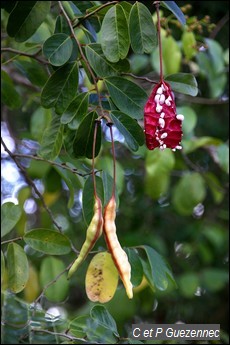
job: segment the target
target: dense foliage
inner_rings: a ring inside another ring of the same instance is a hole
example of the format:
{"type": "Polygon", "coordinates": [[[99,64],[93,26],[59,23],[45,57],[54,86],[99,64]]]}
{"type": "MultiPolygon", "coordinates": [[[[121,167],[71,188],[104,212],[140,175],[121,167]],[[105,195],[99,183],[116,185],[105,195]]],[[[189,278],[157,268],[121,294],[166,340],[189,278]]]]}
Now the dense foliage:
{"type": "Polygon", "coordinates": [[[132,343],[130,336],[131,325],[138,322],[159,323],[218,323],[222,328],[221,342],[228,342],[227,321],[228,241],[228,78],[227,1],[220,1],[207,8],[199,2],[183,2],[161,1],[160,6],[163,65],[164,77],[174,93],[178,114],[184,114],[182,150],[160,149],[148,150],[145,145],[143,113],[146,102],[155,84],[159,82],[160,65],[156,10],[153,2],[131,1],[2,1],[2,8],[2,209],[2,250],[1,254],[2,276],[2,343],[132,343]],[[110,199],[113,188],[113,151],[109,129],[111,121],[115,143],[116,173],[117,235],[131,265],[131,279],[134,295],[132,299],[128,298],[107,249],[103,235],[99,238],[92,251],[71,278],[67,280],[67,272],[79,253],[94,212],[94,189],[92,175],[92,163],[95,155],[96,191],[104,208],[110,199]],[[100,302],[111,300],[104,304],[90,302],[95,261],[103,272],[103,280],[98,286],[104,292],[100,302]],[[95,138],[95,121],[101,121],[95,138]]]}

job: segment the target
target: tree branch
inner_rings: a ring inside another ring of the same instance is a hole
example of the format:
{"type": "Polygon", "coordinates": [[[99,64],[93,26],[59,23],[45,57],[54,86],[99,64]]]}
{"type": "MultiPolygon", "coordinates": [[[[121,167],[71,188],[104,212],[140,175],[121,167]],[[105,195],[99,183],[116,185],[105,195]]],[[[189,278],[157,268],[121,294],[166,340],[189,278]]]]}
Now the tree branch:
{"type": "Polygon", "coordinates": [[[42,49],[37,50],[39,51],[33,54],[28,53],[17,50],[12,48],[7,47],[5,48],[1,48],[1,52],[3,53],[5,52],[14,53],[14,54],[28,57],[32,58],[43,64],[49,64],[49,62],[37,56],[37,55],[41,50],[42,49]]]}
{"type": "Polygon", "coordinates": [[[23,175],[28,185],[30,185],[33,189],[40,199],[45,210],[46,210],[50,217],[53,223],[57,228],[60,231],[58,232],[62,232],[62,229],[55,220],[52,213],[46,204],[42,195],[39,191],[36,186],[32,180],[28,175],[26,170],[25,169],[18,161],[14,155],[8,148],[2,138],[1,137],[1,142],[5,150],[9,155],[15,163],[23,175]]]}

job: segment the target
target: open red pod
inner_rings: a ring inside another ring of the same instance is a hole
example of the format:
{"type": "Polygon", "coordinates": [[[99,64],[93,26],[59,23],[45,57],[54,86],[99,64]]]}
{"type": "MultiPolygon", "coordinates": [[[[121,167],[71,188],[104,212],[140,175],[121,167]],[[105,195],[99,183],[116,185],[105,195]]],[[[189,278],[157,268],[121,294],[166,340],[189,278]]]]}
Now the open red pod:
{"type": "Polygon", "coordinates": [[[176,113],[176,108],[173,94],[172,93],[170,85],[164,81],[160,81],[154,88],[150,96],[145,105],[144,110],[144,126],[145,132],[146,144],[149,150],[153,150],[153,149],[158,147],[163,150],[166,148],[170,148],[174,151],[177,149],[182,149],[181,142],[183,133],[182,132],[182,122],[185,116],[176,113]]]}

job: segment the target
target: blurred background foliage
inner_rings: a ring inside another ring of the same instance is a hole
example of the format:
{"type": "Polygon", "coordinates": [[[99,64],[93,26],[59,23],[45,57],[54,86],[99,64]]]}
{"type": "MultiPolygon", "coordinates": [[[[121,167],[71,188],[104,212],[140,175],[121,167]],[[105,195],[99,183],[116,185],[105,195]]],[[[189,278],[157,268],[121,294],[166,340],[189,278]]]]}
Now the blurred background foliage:
{"type": "MultiPolygon", "coordinates": [[[[123,289],[119,287],[114,298],[105,306],[116,321],[119,333],[126,337],[132,323],[144,322],[151,323],[174,323],[179,321],[187,323],[219,323],[224,334],[221,342],[228,342],[228,209],[228,159],[229,103],[228,74],[229,52],[228,1],[178,1],[186,16],[188,26],[184,29],[167,9],[161,6],[161,15],[163,39],[163,54],[165,75],[181,72],[194,73],[198,83],[199,92],[197,98],[176,93],[177,112],[185,115],[184,128],[183,151],[174,154],[169,150],[148,152],[144,146],[134,153],[116,135],[117,180],[120,202],[116,222],[121,242],[125,248],[144,244],[153,247],[166,258],[171,267],[178,287],[169,286],[166,291],[152,291],[144,280],[136,289],[133,300],[128,300],[123,289]]],[[[3,343],[15,343],[15,338],[21,343],[57,343],[57,337],[50,334],[38,333],[43,329],[61,332],[67,329],[68,321],[88,313],[94,304],[88,301],[85,292],[84,282],[87,264],[81,266],[77,275],[68,283],[63,279],[50,286],[40,300],[39,307],[35,309],[33,303],[47,283],[56,277],[75,257],[74,252],[61,258],[48,257],[25,244],[25,251],[29,259],[29,279],[26,287],[17,297],[5,291],[2,307],[4,321],[10,320],[3,328],[3,343]],[[29,327],[36,327],[39,332],[30,333],[29,327]]],[[[19,57],[4,65],[9,56],[3,54],[3,85],[13,84],[14,88],[9,86],[10,93],[2,93],[2,136],[12,150],[31,155],[36,154],[41,136],[51,115],[51,111],[40,107],[39,91],[47,78],[46,71],[38,61],[33,60],[28,69],[26,57],[19,57]],[[13,80],[7,78],[5,67],[13,80]]],[[[86,226],[83,217],[81,200],[84,177],[65,172],[47,163],[24,158],[23,163],[29,176],[34,182],[66,235],[72,239],[78,249],[84,240],[86,226]],[[69,190],[67,181],[73,186],[72,207],[68,210],[69,190]]],[[[4,237],[3,241],[23,235],[25,230],[37,227],[52,228],[52,223],[40,200],[26,183],[15,164],[10,160],[8,154],[2,153],[2,203],[19,201],[20,211],[13,232],[4,237]]],[[[151,54],[138,55],[130,52],[129,59],[132,73],[157,80],[159,69],[158,49],[151,54]]],[[[26,42],[40,42],[49,37],[54,28],[55,6],[39,30],[26,42]]],[[[110,173],[112,165],[109,140],[103,139],[103,153],[97,160],[97,168],[110,173]]],[[[2,47],[12,46],[12,41],[4,31],[8,12],[2,11],[2,47]]],[[[90,172],[90,161],[73,162],[73,167],[90,172]]],[[[144,79],[137,82],[150,93],[151,85],[144,79]]],[[[155,12],[150,2],[142,2],[149,8],[155,20],[155,12]]],[[[81,85],[89,88],[89,81],[85,77],[81,85]]],[[[79,38],[84,42],[83,34],[79,32],[79,38]]],[[[82,8],[87,5],[88,1],[82,1],[82,8]]],[[[104,248],[104,242],[100,239],[99,245],[104,248]]],[[[4,257],[6,247],[3,243],[4,257]]],[[[64,155],[60,163],[66,160],[64,155]]]]}

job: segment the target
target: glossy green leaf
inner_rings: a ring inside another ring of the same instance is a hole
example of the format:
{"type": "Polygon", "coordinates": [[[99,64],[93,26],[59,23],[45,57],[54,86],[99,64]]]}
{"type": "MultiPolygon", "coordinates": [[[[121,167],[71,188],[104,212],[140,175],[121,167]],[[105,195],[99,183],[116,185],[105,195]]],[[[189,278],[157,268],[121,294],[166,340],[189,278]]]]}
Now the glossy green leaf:
{"type": "Polygon", "coordinates": [[[34,229],[27,232],[23,237],[25,242],[34,249],[50,255],[63,255],[68,254],[71,250],[71,246],[68,238],[64,235],[54,230],[39,228],[38,229],[34,229]]]}
{"type": "Polygon", "coordinates": [[[139,144],[141,147],[144,143],[144,134],[143,130],[139,125],[137,121],[133,119],[129,116],[119,111],[113,110],[110,115],[112,120],[114,124],[120,132],[124,137],[127,144],[130,149],[130,150],[137,151],[139,147],[139,144]]]}
{"type": "Polygon", "coordinates": [[[194,33],[191,31],[185,31],[182,36],[182,46],[185,56],[188,60],[192,59],[197,53],[196,45],[196,41],[194,33]]]}
{"type": "Polygon", "coordinates": [[[64,263],[59,259],[52,257],[48,257],[44,259],[43,260],[41,265],[40,276],[40,280],[42,288],[43,288],[52,281],[54,282],[46,289],[45,290],[45,295],[49,301],[55,302],[59,302],[63,301],[67,297],[69,289],[69,283],[67,279],[67,273],[62,274],[56,281],[57,276],[61,274],[65,269],[66,268],[64,263]]]}
{"type": "Polygon", "coordinates": [[[125,248],[125,251],[128,256],[128,259],[131,266],[131,281],[134,287],[135,287],[141,284],[143,277],[143,269],[142,264],[140,260],[139,255],[137,250],[132,248],[125,248]]]}
{"type": "Polygon", "coordinates": [[[115,334],[113,335],[119,336],[116,323],[113,317],[112,316],[104,306],[100,305],[96,305],[91,309],[90,314],[91,318],[95,320],[101,325],[106,328],[107,328],[113,332],[115,334]]]}
{"type": "MultiPolygon", "coordinates": [[[[113,185],[113,178],[107,171],[103,170],[102,175],[103,186],[104,192],[104,207],[108,203],[112,195],[113,185]]],[[[119,207],[119,198],[117,189],[116,187],[115,196],[117,208],[119,207]]],[[[123,180],[122,183],[123,185],[123,180]]],[[[119,174],[120,176],[120,173],[119,174]]],[[[120,191],[121,193],[121,190],[120,191]]]]}
{"type": "Polygon", "coordinates": [[[129,50],[130,42],[128,29],[128,25],[124,10],[119,4],[117,4],[109,9],[104,18],[101,29],[101,45],[105,56],[108,60],[112,62],[116,62],[120,60],[120,59],[124,59],[127,55],[129,50]]]}
{"type": "Polygon", "coordinates": [[[216,175],[210,172],[206,172],[208,173],[205,173],[205,179],[208,186],[212,194],[214,201],[216,204],[220,204],[223,200],[225,195],[224,191],[219,180],[216,176],[216,175]]]}
{"type": "Polygon", "coordinates": [[[77,95],[66,110],[61,117],[61,123],[66,124],[75,121],[77,126],[83,119],[86,114],[88,109],[89,99],[89,95],[86,91],[85,93],[81,93],[77,95]]]}
{"type": "Polygon", "coordinates": [[[16,90],[14,84],[12,80],[9,76],[5,71],[1,70],[1,92],[2,102],[10,108],[8,109],[16,109],[20,107],[21,105],[21,98],[19,94],[16,90]]]}
{"type": "Polygon", "coordinates": [[[87,320],[87,329],[86,331],[87,337],[91,343],[108,344],[116,344],[118,340],[116,336],[115,338],[113,331],[112,330],[105,327],[97,320],[91,318],[87,320]]]}
{"type": "Polygon", "coordinates": [[[19,245],[15,243],[11,243],[8,245],[7,254],[7,259],[8,281],[8,286],[11,291],[15,293],[19,293],[20,292],[24,289],[26,284],[29,277],[29,267],[27,257],[22,247],[19,245]]]}
{"type": "Polygon", "coordinates": [[[62,124],[60,122],[60,117],[55,114],[49,124],[47,128],[45,129],[44,134],[41,141],[41,146],[39,152],[39,153],[42,157],[47,159],[54,160],[58,155],[61,149],[63,141],[63,132],[64,128],[62,124]]]}
{"type": "Polygon", "coordinates": [[[10,14],[8,21],[7,28],[8,35],[11,37],[14,37],[17,42],[24,42],[33,35],[45,19],[50,9],[51,1],[18,1],[16,5],[10,14]]]}
{"type": "Polygon", "coordinates": [[[204,136],[206,137],[195,138],[188,140],[184,140],[182,141],[183,149],[186,154],[190,153],[199,148],[207,146],[218,146],[222,144],[222,141],[219,139],[211,137],[208,137],[204,136]]]}
{"type": "Polygon", "coordinates": [[[72,53],[73,46],[72,39],[71,37],[63,33],[59,33],[53,35],[46,40],[43,45],[43,53],[50,63],[55,66],[61,66],[65,64],[69,59],[72,53]]]}
{"type": "Polygon", "coordinates": [[[152,248],[146,245],[138,247],[145,251],[145,258],[141,258],[142,263],[145,276],[149,283],[151,288],[153,289],[157,289],[162,291],[167,289],[170,280],[171,281],[175,284],[175,283],[172,272],[168,265],[165,261],[163,257],[152,248]]]}
{"type": "Polygon", "coordinates": [[[2,237],[9,233],[15,226],[19,220],[21,216],[22,211],[19,205],[15,205],[14,203],[8,202],[6,203],[4,203],[1,207],[1,237],[2,237]]]}
{"type": "MultiPolygon", "coordinates": [[[[93,111],[92,111],[84,117],[79,126],[73,144],[73,153],[75,157],[86,157],[91,159],[92,158],[92,154],[94,135],[95,122],[98,118],[97,112],[93,111]]],[[[101,128],[100,123],[98,126],[97,133],[95,149],[95,158],[99,153],[101,145],[101,128]]]]}
{"type": "Polygon", "coordinates": [[[194,96],[196,96],[198,93],[198,87],[197,82],[195,78],[192,74],[186,73],[178,73],[176,74],[168,75],[165,79],[170,85],[173,90],[173,91],[189,95],[194,96]]]}
{"type": "Polygon", "coordinates": [[[175,208],[178,212],[183,215],[190,215],[193,213],[194,207],[203,202],[206,195],[206,191],[204,179],[200,174],[195,172],[190,172],[192,173],[187,173],[182,177],[174,188],[172,201],[175,208]]]}
{"type": "MultiPolygon", "coordinates": [[[[113,160],[111,155],[108,156],[100,157],[100,160],[97,161],[97,168],[108,174],[111,178],[107,177],[103,177],[103,183],[105,183],[106,182],[106,185],[104,186],[105,194],[105,200],[109,195],[110,182],[112,178],[113,180],[113,160]],[[108,178],[107,182],[106,181],[107,178],[108,178]]],[[[119,196],[121,194],[124,189],[124,176],[125,174],[123,166],[120,164],[118,160],[116,162],[116,190],[119,196]]],[[[110,191],[110,199],[111,197],[111,189],[110,191]]]]}
{"type": "MultiPolygon", "coordinates": [[[[89,176],[85,182],[83,189],[82,199],[82,203],[83,213],[84,219],[87,225],[89,225],[91,220],[93,216],[93,209],[95,200],[94,199],[94,192],[92,176],[89,176]]],[[[104,199],[104,193],[102,180],[100,177],[96,176],[96,187],[97,193],[103,205],[104,199]]]]}
{"type": "Polygon", "coordinates": [[[92,44],[87,45],[85,49],[87,58],[90,64],[95,72],[98,76],[103,78],[108,76],[117,75],[120,71],[124,71],[124,72],[129,70],[129,65],[128,60],[124,60],[120,61],[117,63],[113,63],[107,60],[102,50],[101,45],[94,43],[92,44]]]}
{"type": "Polygon", "coordinates": [[[58,15],[56,19],[55,26],[54,34],[63,33],[69,35],[71,35],[71,31],[67,21],[66,18],[62,15],[58,15]]]}
{"type": "Polygon", "coordinates": [[[151,14],[149,10],[145,5],[140,2],[136,2],[132,7],[130,14],[129,21],[129,30],[130,34],[131,46],[134,52],[135,53],[140,54],[147,53],[151,53],[154,48],[157,44],[157,38],[156,31],[151,14]]]}
{"type": "Polygon", "coordinates": [[[73,62],[65,65],[56,70],[51,76],[46,83],[42,91],[41,96],[41,105],[45,108],[49,108],[54,107],[57,114],[61,115],[65,111],[72,101],[76,95],[78,87],[78,62],[73,62]]]}
{"type": "Polygon", "coordinates": [[[111,97],[113,101],[118,108],[120,110],[126,114],[132,117],[132,118],[139,119],[143,117],[143,109],[148,97],[145,91],[136,84],[125,78],[119,77],[109,77],[105,79],[105,83],[111,97]]]}
{"type": "Polygon", "coordinates": [[[45,129],[48,127],[50,122],[52,118],[52,114],[50,109],[45,109],[41,107],[39,107],[32,113],[31,118],[30,125],[30,129],[33,139],[38,140],[36,141],[41,142],[42,138],[44,134],[45,129]]]}
{"type": "Polygon", "coordinates": [[[83,315],[85,316],[80,316],[76,318],[75,318],[70,322],[69,327],[68,327],[71,333],[72,334],[76,337],[80,338],[84,338],[86,336],[87,322],[88,318],[89,320],[89,316],[87,315],[83,315]]]}
{"type": "Polygon", "coordinates": [[[162,1],[162,4],[171,11],[180,22],[183,25],[187,24],[186,23],[186,19],[183,13],[176,3],[173,1],[162,1]]]}
{"type": "Polygon", "coordinates": [[[157,199],[164,194],[167,190],[169,185],[170,177],[170,173],[174,166],[175,162],[175,157],[173,153],[169,148],[163,151],[159,150],[148,151],[146,158],[146,167],[145,186],[145,190],[148,195],[153,199],[157,199]]]}
{"type": "Polygon", "coordinates": [[[30,59],[31,60],[25,60],[25,58],[21,58],[14,62],[14,64],[21,73],[34,85],[36,85],[40,87],[43,87],[46,81],[47,81],[48,75],[44,68],[38,61],[30,59]]]}

